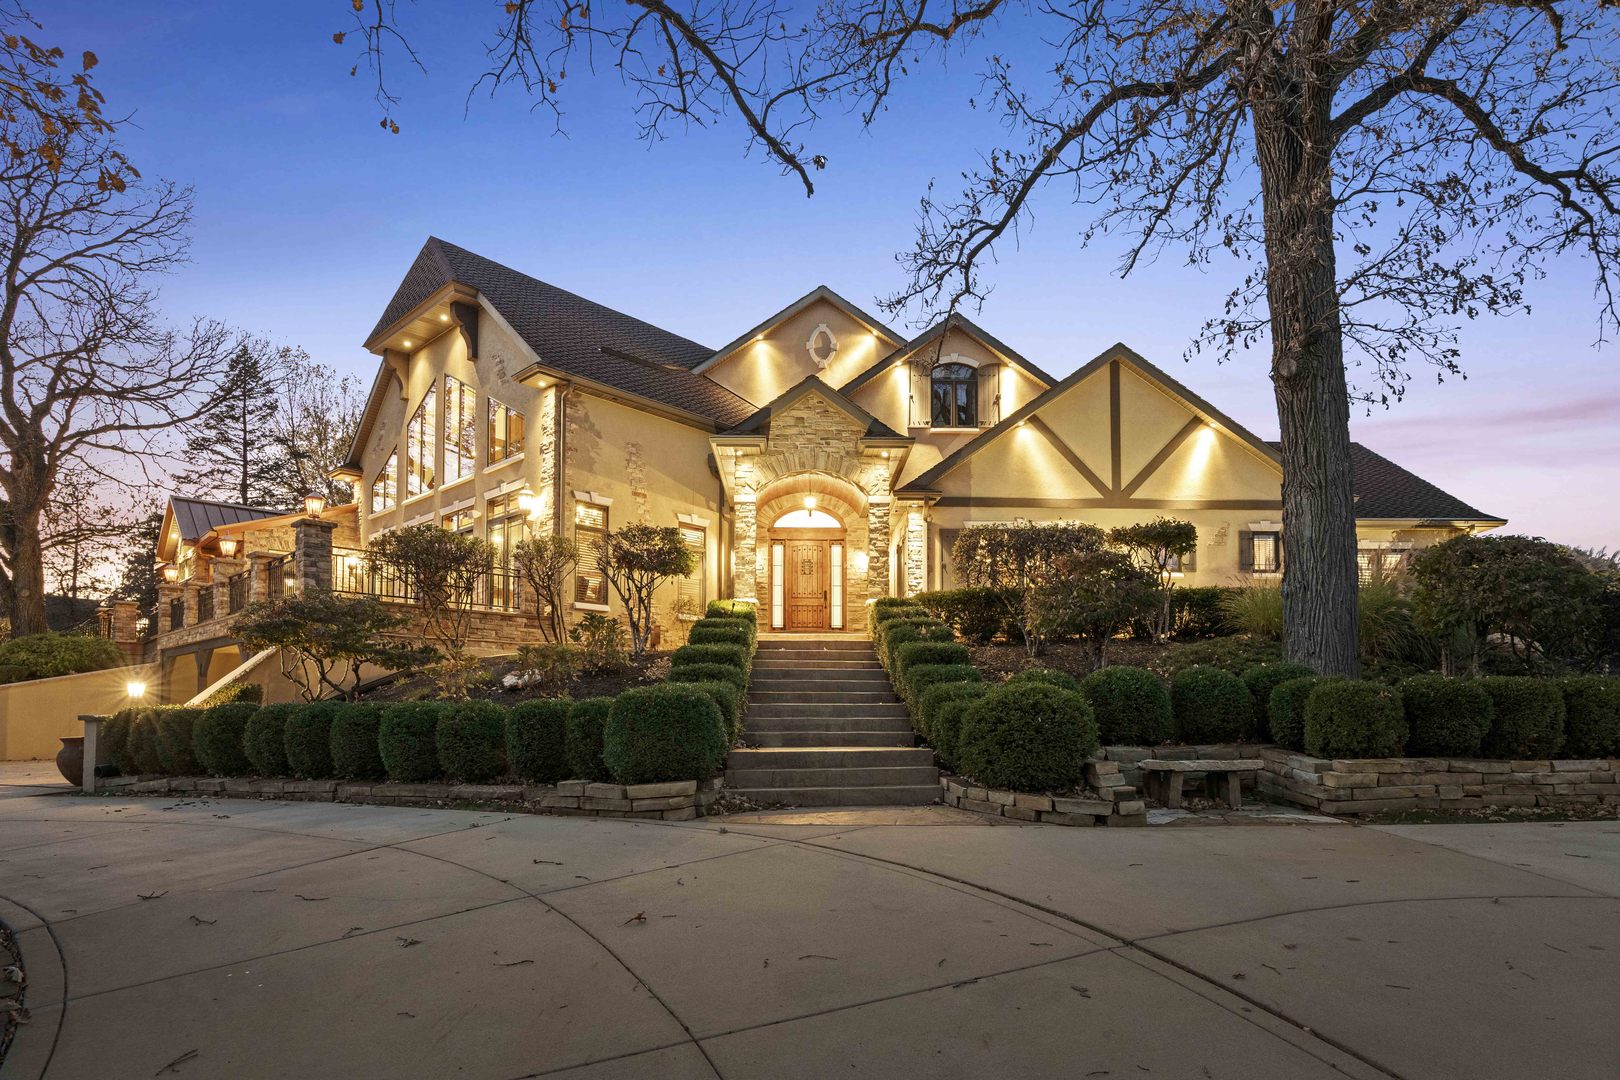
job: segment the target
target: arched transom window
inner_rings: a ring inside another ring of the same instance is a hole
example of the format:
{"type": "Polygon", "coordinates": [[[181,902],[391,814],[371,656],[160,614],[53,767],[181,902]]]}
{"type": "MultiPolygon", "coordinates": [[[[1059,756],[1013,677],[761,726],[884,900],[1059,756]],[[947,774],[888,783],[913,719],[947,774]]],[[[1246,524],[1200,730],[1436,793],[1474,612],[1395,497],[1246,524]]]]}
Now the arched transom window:
{"type": "Polygon", "coordinates": [[[773,528],[784,529],[842,529],[843,525],[838,519],[827,513],[813,508],[805,508],[792,510],[784,514],[773,523],[773,528]]]}
{"type": "Polygon", "coordinates": [[[977,381],[975,369],[967,364],[957,363],[943,363],[933,369],[931,375],[931,426],[937,428],[974,428],[978,427],[977,412],[977,381]]]}

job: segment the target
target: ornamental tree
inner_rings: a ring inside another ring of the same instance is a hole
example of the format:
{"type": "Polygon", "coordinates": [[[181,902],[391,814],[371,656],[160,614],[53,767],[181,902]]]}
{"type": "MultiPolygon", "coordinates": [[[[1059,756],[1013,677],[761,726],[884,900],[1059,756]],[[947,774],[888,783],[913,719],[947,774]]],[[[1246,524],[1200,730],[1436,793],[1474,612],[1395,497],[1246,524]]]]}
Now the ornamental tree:
{"type": "Polygon", "coordinates": [[[471,623],[472,606],[480,599],[480,590],[487,586],[495,549],[487,540],[450,532],[429,522],[390,530],[373,539],[365,554],[369,569],[397,580],[414,601],[423,618],[425,632],[449,664],[460,663],[471,623]]]}
{"type": "Polygon", "coordinates": [[[1032,609],[1032,616],[1048,632],[1076,632],[1083,640],[1094,670],[1105,666],[1107,644],[1137,619],[1154,610],[1159,603],[1160,591],[1157,577],[1125,554],[1099,547],[1066,555],[1058,560],[1056,573],[1047,581],[1029,591],[1026,602],[1032,609]]]}
{"type": "MultiPolygon", "coordinates": [[[[475,86],[512,87],[554,117],[592,55],[610,55],[650,142],[689,124],[737,120],[755,149],[810,192],[828,157],[808,141],[825,111],[874,127],[907,75],[930,62],[978,65],[979,80],[961,80],[965,107],[996,114],[1007,134],[975,149],[957,196],[924,193],[915,244],[901,259],[907,278],[884,303],[890,311],[917,310],[919,322],[982,302],[990,284],[984,272],[1033,221],[1034,208],[1049,191],[1092,208],[1079,244],[1118,237],[1121,274],[1168,250],[1202,267],[1225,253],[1237,262],[1236,285],[1189,349],[1227,358],[1267,346],[1281,437],[1283,515],[1291,554],[1283,585],[1286,655],[1332,675],[1358,675],[1356,539],[1348,420],[1351,402],[1398,399],[1414,365],[1443,376],[1461,371],[1456,332],[1462,320],[1527,310],[1526,283],[1568,254],[1583,257],[1593,276],[1600,337],[1620,325],[1614,278],[1620,261],[1620,52],[1620,6],[1583,0],[1133,0],[1015,5],[1011,0],[825,0],[810,14],[783,0],[722,0],[691,7],[641,0],[615,4],[514,0],[501,6],[475,86]],[[1361,368],[1367,382],[1351,387],[1348,365],[1361,368]]],[[[354,28],[373,74],[384,128],[398,132],[396,93],[382,82],[384,54],[412,53],[402,4],[357,5],[354,28]]]]}
{"type": "Polygon", "coordinates": [[[431,658],[433,650],[406,644],[391,637],[409,621],[377,600],[361,597],[343,597],[324,589],[247,604],[232,626],[232,633],[246,650],[277,649],[282,673],[297,686],[306,702],[325,696],[348,699],[360,679],[362,667],[368,663],[389,671],[417,666],[431,658]]]}
{"type": "Polygon", "coordinates": [[[566,589],[573,576],[579,557],[578,546],[572,538],[557,534],[548,534],[521,540],[512,550],[512,565],[536,598],[539,625],[546,642],[557,643],[563,641],[566,631],[566,589]]]}
{"type": "Polygon", "coordinates": [[[1006,610],[1010,620],[1019,625],[1027,654],[1033,657],[1042,654],[1052,625],[1031,602],[1032,593],[1056,579],[1062,559],[1083,552],[1102,549],[1105,534],[1093,525],[1077,523],[1037,523],[1023,520],[1007,525],[964,527],[953,544],[952,555],[959,577],[967,586],[986,588],[1006,610]]]}
{"type": "Polygon", "coordinates": [[[685,543],[678,528],[636,523],[607,534],[603,542],[600,563],[603,574],[624,605],[630,630],[632,655],[639,657],[645,652],[654,625],[653,598],[657,587],[667,580],[691,574],[697,565],[697,556],[685,543]]]}
{"type": "Polygon", "coordinates": [[[1151,625],[1155,642],[1164,643],[1171,630],[1172,591],[1174,587],[1174,572],[1197,548],[1197,529],[1190,521],[1161,517],[1151,521],[1113,528],[1109,533],[1109,542],[1122,549],[1141,566],[1150,571],[1157,581],[1159,600],[1151,625]]]}

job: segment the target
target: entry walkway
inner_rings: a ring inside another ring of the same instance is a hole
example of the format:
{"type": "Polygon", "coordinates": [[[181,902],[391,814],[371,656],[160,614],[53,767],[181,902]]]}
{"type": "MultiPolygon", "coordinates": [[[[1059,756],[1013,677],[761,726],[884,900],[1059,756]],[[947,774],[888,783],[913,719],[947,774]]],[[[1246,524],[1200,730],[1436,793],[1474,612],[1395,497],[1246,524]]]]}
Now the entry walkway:
{"type": "Polygon", "coordinates": [[[1620,825],[1097,829],[630,822],[308,803],[51,796],[0,803],[0,917],[20,933],[32,1012],[0,1074],[13,1078],[329,1076],[693,1080],[772,1078],[1280,1078],[1613,1078],[1619,1057],[1620,825]]]}

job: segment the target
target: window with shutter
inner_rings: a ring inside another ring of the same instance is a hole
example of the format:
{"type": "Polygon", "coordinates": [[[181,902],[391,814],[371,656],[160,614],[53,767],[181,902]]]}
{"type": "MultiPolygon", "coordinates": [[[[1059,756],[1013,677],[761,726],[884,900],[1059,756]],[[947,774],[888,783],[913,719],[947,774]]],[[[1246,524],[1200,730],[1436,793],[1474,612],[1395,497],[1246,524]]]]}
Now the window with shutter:
{"type": "Polygon", "coordinates": [[[576,569],[575,603],[606,605],[608,601],[607,582],[600,566],[608,527],[608,507],[582,502],[575,502],[575,539],[578,550],[576,569]]]}
{"type": "Polygon", "coordinates": [[[935,366],[930,379],[931,426],[937,428],[977,428],[979,388],[975,368],[959,363],[946,363],[935,366]]]}
{"type": "Polygon", "coordinates": [[[1002,414],[1000,396],[1001,381],[999,377],[1001,366],[996,364],[985,364],[978,369],[979,391],[979,406],[978,410],[979,426],[984,427],[992,426],[1000,421],[1002,414]]]}
{"type": "Polygon", "coordinates": [[[677,597],[689,611],[701,613],[706,602],[704,584],[706,556],[706,530],[700,526],[682,523],[678,528],[683,541],[696,557],[695,571],[679,580],[677,597]]]}
{"type": "Polygon", "coordinates": [[[1249,536],[1250,558],[1249,570],[1254,573],[1278,573],[1281,569],[1282,554],[1280,533],[1271,532],[1251,532],[1249,536]]]}

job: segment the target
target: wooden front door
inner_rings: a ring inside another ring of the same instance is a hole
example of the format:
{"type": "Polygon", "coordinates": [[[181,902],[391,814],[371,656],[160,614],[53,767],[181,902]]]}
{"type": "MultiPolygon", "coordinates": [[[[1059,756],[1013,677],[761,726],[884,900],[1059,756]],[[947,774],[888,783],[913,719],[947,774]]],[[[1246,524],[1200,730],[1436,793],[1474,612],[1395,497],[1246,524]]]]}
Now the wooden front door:
{"type": "Polygon", "coordinates": [[[785,540],[784,576],[785,592],[785,629],[790,631],[823,630],[829,627],[829,605],[828,542],[821,540],[796,540],[785,540]]]}

